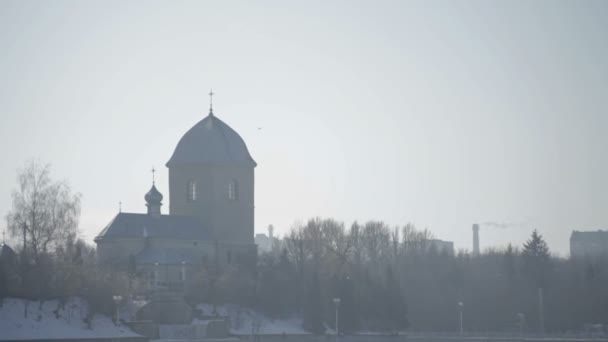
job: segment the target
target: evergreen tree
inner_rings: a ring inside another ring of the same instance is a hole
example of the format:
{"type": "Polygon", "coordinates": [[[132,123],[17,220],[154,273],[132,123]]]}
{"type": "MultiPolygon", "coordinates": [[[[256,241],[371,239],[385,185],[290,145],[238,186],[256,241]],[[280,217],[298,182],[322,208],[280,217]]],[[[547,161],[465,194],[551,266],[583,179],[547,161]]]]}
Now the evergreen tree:
{"type": "Polygon", "coordinates": [[[522,253],[524,264],[524,271],[535,283],[537,287],[544,287],[546,284],[546,280],[550,267],[550,256],[549,247],[537,230],[534,230],[529,240],[524,243],[522,253]]]}

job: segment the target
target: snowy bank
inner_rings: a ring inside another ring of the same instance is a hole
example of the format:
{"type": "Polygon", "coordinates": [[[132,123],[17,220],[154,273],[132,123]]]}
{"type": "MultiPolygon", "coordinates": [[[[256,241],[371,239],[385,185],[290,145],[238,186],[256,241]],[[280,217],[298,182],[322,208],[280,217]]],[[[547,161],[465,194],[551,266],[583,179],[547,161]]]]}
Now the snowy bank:
{"type": "Polygon", "coordinates": [[[137,337],[141,335],[136,334],[123,325],[117,327],[110,318],[102,315],[93,315],[90,324],[84,323],[88,313],[88,305],[80,298],[70,298],[61,308],[59,300],[37,301],[29,301],[21,299],[8,298],[3,300],[0,309],[0,340],[39,339],[95,338],[137,337]],[[26,303],[28,312],[27,319],[24,315],[26,303]]]}

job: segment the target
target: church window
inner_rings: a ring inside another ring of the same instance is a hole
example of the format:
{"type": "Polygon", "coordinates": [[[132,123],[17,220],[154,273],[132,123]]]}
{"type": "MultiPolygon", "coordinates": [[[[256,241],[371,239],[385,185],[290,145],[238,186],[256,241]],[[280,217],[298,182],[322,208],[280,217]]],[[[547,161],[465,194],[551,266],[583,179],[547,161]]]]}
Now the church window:
{"type": "Polygon", "coordinates": [[[238,182],[234,179],[230,181],[228,185],[228,199],[233,200],[238,200],[238,182]]]}
{"type": "Polygon", "coordinates": [[[191,179],[188,183],[187,190],[187,197],[188,201],[196,201],[197,199],[197,186],[196,181],[192,180],[191,179]]]}

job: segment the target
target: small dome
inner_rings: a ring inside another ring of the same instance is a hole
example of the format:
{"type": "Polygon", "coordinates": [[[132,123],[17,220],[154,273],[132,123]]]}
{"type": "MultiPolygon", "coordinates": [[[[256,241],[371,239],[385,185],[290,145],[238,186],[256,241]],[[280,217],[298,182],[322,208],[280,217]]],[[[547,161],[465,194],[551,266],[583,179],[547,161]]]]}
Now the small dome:
{"type": "Polygon", "coordinates": [[[157,189],[153,183],[151,190],[150,188],[149,192],[145,194],[145,199],[148,204],[160,204],[163,198],[163,196],[157,189]]]}
{"type": "Polygon", "coordinates": [[[250,165],[257,166],[249,152],[245,143],[238,133],[210,112],[209,115],[192,127],[180,140],[171,158],[167,163],[167,167],[171,167],[176,165],[191,164],[250,165]]]}

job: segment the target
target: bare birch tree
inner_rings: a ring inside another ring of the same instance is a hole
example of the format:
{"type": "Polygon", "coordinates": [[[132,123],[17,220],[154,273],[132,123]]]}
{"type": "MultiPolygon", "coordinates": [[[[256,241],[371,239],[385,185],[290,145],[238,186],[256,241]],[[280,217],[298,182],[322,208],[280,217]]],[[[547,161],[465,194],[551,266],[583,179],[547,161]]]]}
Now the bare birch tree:
{"type": "Polygon", "coordinates": [[[68,237],[76,235],[78,227],[78,221],[80,213],[80,193],[72,194],[70,187],[65,181],[53,181],[50,176],[50,165],[34,161],[27,164],[24,169],[20,170],[17,177],[18,187],[12,194],[12,208],[6,216],[7,225],[12,236],[18,237],[24,241],[25,254],[31,256],[34,263],[38,261],[40,256],[54,250],[58,246],[66,241],[68,237]]]}

